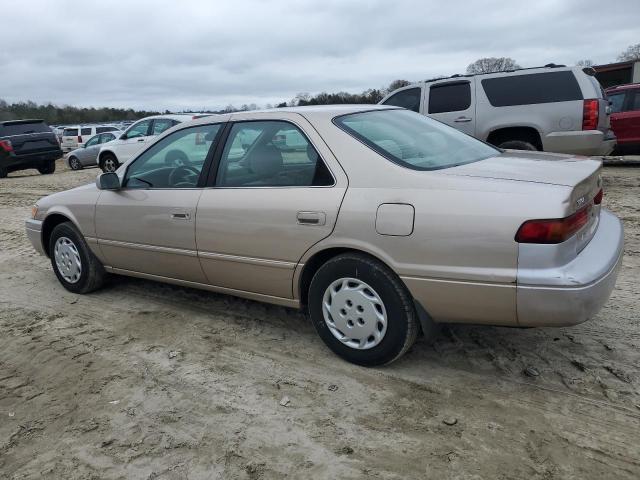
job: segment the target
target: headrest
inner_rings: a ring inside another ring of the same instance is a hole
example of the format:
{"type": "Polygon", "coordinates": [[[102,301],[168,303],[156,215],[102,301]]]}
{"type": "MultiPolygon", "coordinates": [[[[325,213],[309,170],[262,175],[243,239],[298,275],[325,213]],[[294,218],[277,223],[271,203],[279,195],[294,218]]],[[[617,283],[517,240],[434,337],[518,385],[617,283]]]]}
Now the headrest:
{"type": "Polygon", "coordinates": [[[278,148],[272,145],[262,145],[256,147],[251,154],[250,163],[250,167],[253,172],[261,176],[270,176],[276,174],[282,170],[283,162],[282,154],[278,148]]]}

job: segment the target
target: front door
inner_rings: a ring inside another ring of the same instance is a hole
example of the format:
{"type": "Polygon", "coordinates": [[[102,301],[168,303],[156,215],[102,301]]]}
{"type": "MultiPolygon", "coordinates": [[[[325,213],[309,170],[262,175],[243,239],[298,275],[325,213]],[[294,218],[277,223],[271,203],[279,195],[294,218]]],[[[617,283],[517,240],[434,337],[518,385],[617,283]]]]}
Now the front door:
{"type": "Polygon", "coordinates": [[[116,150],[118,158],[120,164],[124,163],[144,148],[145,144],[150,138],[151,120],[143,120],[134,124],[124,133],[120,139],[116,150]]]}
{"type": "Polygon", "coordinates": [[[440,83],[432,84],[428,90],[427,96],[425,100],[427,114],[431,117],[455,128],[471,136],[475,135],[475,126],[476,122],[475,113],[475,95],[471,84],[469,80],[461,81],[449,81],[440,83]]]}
{"type": "Polygon", "coordinates": [[[100,140],[100,135],[96,135],[92,137],[85,143],[84,148],[80,149],[75,155],[76,155],[79,161],[83,166],[94,165],[96,164],[96,158],[101,147],[100,140]]]}
{"type": "Polygon", "coordinates": [[[318,135],[299,115],[295,115],[296,125],[285,117],[281,120],[239,121],[232,125],[220,159],[216,177],[211,183],[212,187],[204,190],[197,209],[196,237],[201,264],[209,282],[214,286],[284,298],[293,298],[292,281],[296,264],[309,248],[332,232],[346,187],[346,176],[318,135]]]}
{"type": "Polygon", "coordinates": [[[102,191],[97,203],[95,218],[98,243],[107,264],[118,269],[201,283],[206,281],[198,259],[195,238],[195,221],[196,207],[202,192],[200,178],[210,151],[212,152],[223,124],[196,126],[178,130],[152,146],[135,160],[123,174],[121,189],[116,191],[102,191]]]}

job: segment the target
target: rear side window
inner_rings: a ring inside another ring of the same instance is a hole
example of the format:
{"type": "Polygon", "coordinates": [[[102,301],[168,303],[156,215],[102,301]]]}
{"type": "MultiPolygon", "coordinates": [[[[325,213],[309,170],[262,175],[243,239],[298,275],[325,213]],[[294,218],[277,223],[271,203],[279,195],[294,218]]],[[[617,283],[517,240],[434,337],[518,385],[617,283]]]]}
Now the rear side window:
{"type": "Polygon", "coordinates": [[[631,92],[629,93],[633,96],[632,97],[629,103],[629,107],[628,110],[632,111],[636,111],[640,110],[640,90],[636,90],[635,92],[631,92]]]}
{"type": "Polygon", "coordinates": [[[393,95],[382,104],[405,108],[419,113],[421,94],[421,88],[419,87],[403,90],[393,95]]]}
{"type": "Polygon", "coordinates": [[[50,128],[43,122],[28,122],[22,123],[8,123],[4,125],[0,124],[0,133],[4,136],[20,135],[24,134],[39,133],[51,133],[50,128]]]}
{"type": "Polygon", "coordinates": [[[81,131],[81,135],[91,135],[92,132],[90,131],[93,129],[89,128],[82,128],[81,131]]]}
{"type": "Polygon", "coordinates": [[[613,94],[608,96],[608,100],[610,101],[611,107],[611,113],[617,113],[622,111],[625,99],[625,93],[623,92],[621,93],[613,94]]]}
{"type": "Polygon", "coordinates": [[[584,99],[576,79],[571,71],[561,71],[559,72],[550,72],[483,79],[481,83],[492,106],[498,107],[571,101],[584,99]]]}
{"type": "Polygon", "coordinates": [[[469,82],[455,82],[443,84],[435,85],[430,88],[429,97],[429,113],[439,113],[459,111],[465,110],[469,108],[471,104],[471,91],[469,82]]]}
{"type": "Polygon", "coordinates": [[[78,129],[76,128],[70,128],[68,129],[64,129],[62,135],[65,136],[78,136],[78,129]]]}
{"type": "Polygon", "coordinates": [[[100,133],[109,132],[117,130],[115,127],[97,127],[96,129],[96,133],[100,133]]]}

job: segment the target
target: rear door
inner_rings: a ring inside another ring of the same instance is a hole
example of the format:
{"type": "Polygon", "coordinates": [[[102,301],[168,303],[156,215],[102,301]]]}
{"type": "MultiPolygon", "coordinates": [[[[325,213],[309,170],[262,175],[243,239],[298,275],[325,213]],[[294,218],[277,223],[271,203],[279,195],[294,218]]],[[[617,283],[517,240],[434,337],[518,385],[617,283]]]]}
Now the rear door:
{"type": "Polygon", "coordinates": [[[95,135],[87,140],[84,146],[84,148],[80,148],[74,155],[76,155],[78,159],[83,166],[91,165],[95,165],[95,160],[101,147],[100,142],[100,135],[95,135]]]}
{"type": "Polygon", "coordinates": [[[455,128],[471,136],[475,135],[476,116],[475,113],[475,93],[470,80],[461,80],[457,81],[450,81],[431,84],[428,90],[425,101],[427,115],[431,117],[455,128]]]}
{"type": "Polygon", "coordinates": [[[347,185],[346,176],[318,134],[304,118],[296,114],[285,114],[276,120],[270,115],[261,120],[243,121],[239,120],[229,126],[225,146],[218,153],[218,165],[200,199],[197,211],[196,240],[202,267],[210,284],[220,287],[282,298],[293,298],[293,274],[298,261],[309,248],[332,232],[347,185]]]}

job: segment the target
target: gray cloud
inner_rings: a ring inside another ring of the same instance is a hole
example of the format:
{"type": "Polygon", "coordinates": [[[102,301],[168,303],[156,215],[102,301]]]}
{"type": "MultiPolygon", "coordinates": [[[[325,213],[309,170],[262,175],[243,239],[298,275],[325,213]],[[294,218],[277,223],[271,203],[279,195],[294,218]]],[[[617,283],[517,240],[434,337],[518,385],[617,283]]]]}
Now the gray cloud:
{"type": "Polygon", "coordinates": [[[637,24],[640,13],[640,1],[620,0],[614,9],[605,10],[600,0],[543,0],[529,3],[491,0],[483,1],[383,1],[379,0],[227,1],[185,1],[176,2],[128,1],[93,2],[32,0],[5,5],[3,27],[0,31],[0,97],[8,101],[29,100],[86,106],[127,106],[158,109],[220,108],[230,103],[275,103],[292,98],[297,92],[354,91],[384,86],[397,77],[413,80],[463,72],[468,64],[483,56],[510,56],[526,67],[552,62],[569,64],[586,57],[598,63],[611,62],[628,45],[639,42],[637,24]]]}

